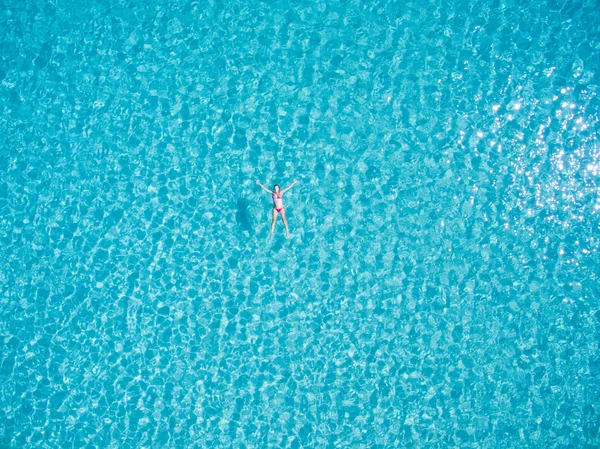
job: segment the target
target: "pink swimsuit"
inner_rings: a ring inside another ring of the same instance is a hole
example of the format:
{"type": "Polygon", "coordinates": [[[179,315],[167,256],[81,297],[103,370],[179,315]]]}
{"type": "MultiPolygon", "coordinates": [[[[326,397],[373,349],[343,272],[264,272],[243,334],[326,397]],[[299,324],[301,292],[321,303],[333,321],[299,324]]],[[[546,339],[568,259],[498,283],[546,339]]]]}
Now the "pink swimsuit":
{"type": "MultiPolygon", "coordinates": [[[[275,198],[280,199],[282,198],[282,193],[277,193],[279,194],[272,194],[272,198],[275,203],[275,198]]],[[[275,207],[276,211],[280,214],[283,209],[283,207],[279,208],[275,207]]]]}

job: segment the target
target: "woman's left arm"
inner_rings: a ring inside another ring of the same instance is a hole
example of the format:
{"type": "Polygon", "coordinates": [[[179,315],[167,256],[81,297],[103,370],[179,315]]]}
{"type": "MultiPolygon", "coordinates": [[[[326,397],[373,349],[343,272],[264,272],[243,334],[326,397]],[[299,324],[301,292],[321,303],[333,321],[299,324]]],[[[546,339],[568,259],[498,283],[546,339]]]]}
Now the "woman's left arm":
{"type": "Polygon", "coordinates": [[[298,181],[294,181],[291,185],[281,191],[282,194],[292,188],[294,185],[298,183],[298,181]]]}

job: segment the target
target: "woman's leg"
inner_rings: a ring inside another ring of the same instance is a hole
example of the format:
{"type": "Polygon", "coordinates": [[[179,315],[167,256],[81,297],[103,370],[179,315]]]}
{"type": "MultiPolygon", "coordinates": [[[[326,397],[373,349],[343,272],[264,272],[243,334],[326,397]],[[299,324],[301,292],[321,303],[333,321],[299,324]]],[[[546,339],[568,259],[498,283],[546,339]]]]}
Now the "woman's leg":
{"type": "Polygon", "coordinates": [[[281,212],[282,218],[286,231],[286,237],[288,237],[289,239],[290,235],[287,220],[286,221],[285,207],[281,212]]]}
{"type": "Polygon", "coordinates": [[[272,213],[272,220],[271,229],[269,237],[272,237],[274,230],[277,217],[277,213],[275,209],[276,208],[273,208],[272,213]]]}

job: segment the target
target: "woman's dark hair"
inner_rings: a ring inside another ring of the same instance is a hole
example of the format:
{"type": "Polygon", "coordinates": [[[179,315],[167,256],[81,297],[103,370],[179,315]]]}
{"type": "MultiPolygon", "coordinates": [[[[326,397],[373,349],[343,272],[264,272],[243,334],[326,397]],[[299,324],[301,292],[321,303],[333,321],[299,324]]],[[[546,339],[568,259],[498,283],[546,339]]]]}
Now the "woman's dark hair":
{"type": "Polygon", "coordinates": [[[277,184],[275,184],[273,189],[275,190],[276,187],[280,187],[279,188],[281,187],[277,184]]]}

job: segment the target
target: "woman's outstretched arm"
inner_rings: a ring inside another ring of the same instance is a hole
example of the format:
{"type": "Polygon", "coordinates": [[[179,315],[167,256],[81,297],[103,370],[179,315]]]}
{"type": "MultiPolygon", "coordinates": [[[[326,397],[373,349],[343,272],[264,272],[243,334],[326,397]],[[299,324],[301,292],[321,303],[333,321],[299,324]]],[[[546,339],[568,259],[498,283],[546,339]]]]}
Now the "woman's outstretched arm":
{"type": "Polygon", "coordinates": [[[273,192],[269,190],[264,186],[259,182],[261,181],[256,181],[256,185],[257,183],[262,189],[271,194],[273,194],[273,192]]]}
{"type": "Polygon", "coordinates": [[[292,188],[294,185],[298,183],[298,181],[294,181],[291,185],[281,191],[282,194],[292,188]]]}

